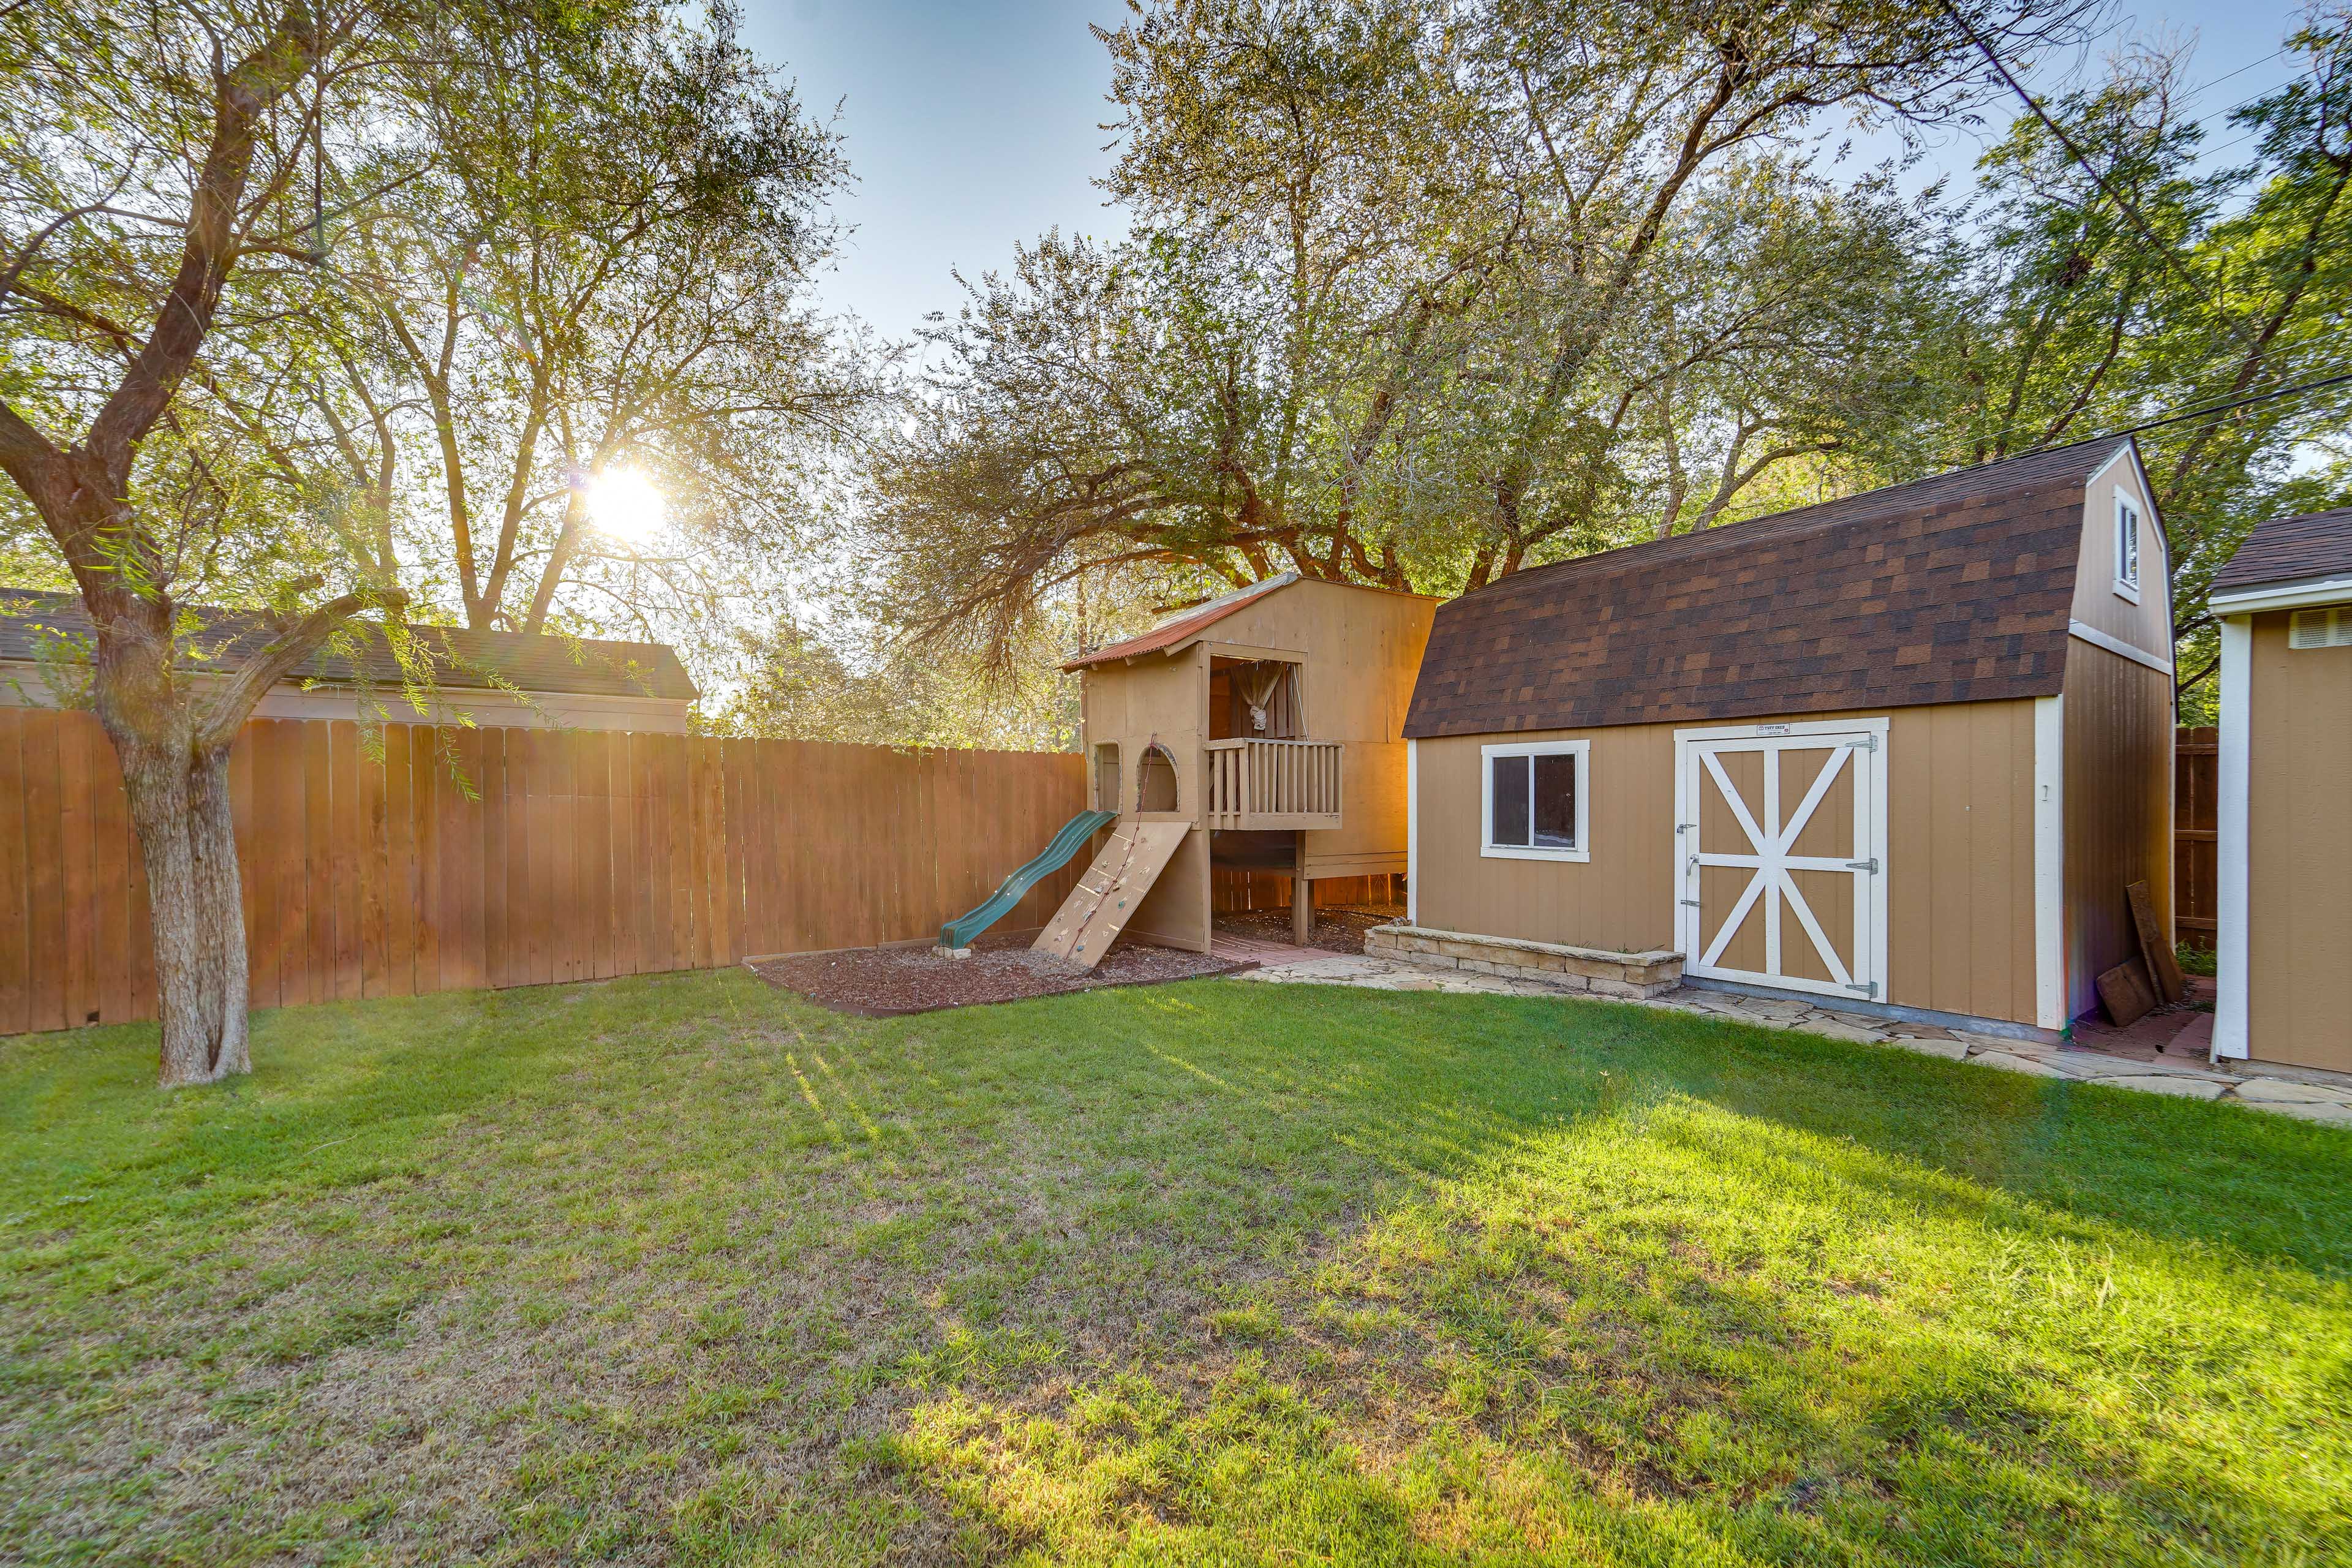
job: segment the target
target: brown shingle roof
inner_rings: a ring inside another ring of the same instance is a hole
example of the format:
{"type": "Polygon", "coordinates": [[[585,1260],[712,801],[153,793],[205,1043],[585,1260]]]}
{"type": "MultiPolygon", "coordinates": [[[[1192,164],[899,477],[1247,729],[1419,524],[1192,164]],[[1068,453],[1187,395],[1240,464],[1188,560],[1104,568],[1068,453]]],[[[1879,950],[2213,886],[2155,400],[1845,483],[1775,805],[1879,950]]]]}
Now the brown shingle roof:
{"type": "Polygon", "coordinates": [[[1414,738],[1713,720],[2055,695],[2062,684],[2082,533],[2084,482],[2129,442],[2108,439],[2014,458],[1741,523],[1523,571],[1439,607],[1403,733],[1414,738]]]}
{"type": "Polygon", "coordinates": [[[2260,522],[2212,580],[2210,591],[2219,594],[2254,586],[2352,573],[2352,507],[2270,520],[2260,522]]]}
{"type": "MultiPolygon", "coordinates": [[[[527,692],[694,699],[698,691],[668,645],[416,626],[411,631],[435,656],[437,683],[444,689],[492,689],[500,679],[527,692]]],[[[69,648],[92,636],[92,626],[78,595],[0,587],[0,660],[32,660],[45,646],[69,648]]],[[[339,685],[367,683],[395,689],[403,680],[400,667],[383,636],[362,630],[359,647],[349,655],[324,650],[298,665],[289,679],[339,685]]],[[[200,656],[185,660],[192,668],[224,667],[269,636],[259,617],[249,612],[195,605],[200,656]]]]}

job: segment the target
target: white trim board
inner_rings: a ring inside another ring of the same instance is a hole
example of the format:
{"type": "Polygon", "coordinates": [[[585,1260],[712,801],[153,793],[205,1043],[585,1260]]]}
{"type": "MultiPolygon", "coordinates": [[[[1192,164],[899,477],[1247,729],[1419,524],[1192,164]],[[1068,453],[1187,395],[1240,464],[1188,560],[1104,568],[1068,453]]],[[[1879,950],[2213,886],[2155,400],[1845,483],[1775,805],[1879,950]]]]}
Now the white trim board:
{"type": "Polygon", "coordinates": [[[2240,616],[2276,609],[2307,608],[2352,601],[2352,576],[2305,579],[2259,585],[2234,592],[2212,594],[2207,605],[2216,616],[2240,616]]]}
{"type": "Polygon", "coordinates": [[[1418,740],[1407,739],[1407,775],[1406,921],[1409,925],[1417,925],[1418,850],[1418,740]]]}
{"type": "Polygon", "coordinates": [[[2217,940],[2217,999],[2212,1056],[2216,1059],[2244,1059],[2249,1054],[2250,778],[2252,625],[2246,615],[2226,616],[2220,625],[2217,940]]]}
{"type": "Polygon", "coordinates": [[[2080,620],[2070,622],[2070,636],[2168,676],[2175,673],[2172,662],[2122,640],[2080,620]]]}
{"type": "Polygon", "coordinates": [[[2063,697],[2054,696],[2034,699],[2033,869],[2036,970],[2036,1025],[2042,1029],[2061,1032],[2068,1026],[2063,890],[2064,848],[2063,697]]]}

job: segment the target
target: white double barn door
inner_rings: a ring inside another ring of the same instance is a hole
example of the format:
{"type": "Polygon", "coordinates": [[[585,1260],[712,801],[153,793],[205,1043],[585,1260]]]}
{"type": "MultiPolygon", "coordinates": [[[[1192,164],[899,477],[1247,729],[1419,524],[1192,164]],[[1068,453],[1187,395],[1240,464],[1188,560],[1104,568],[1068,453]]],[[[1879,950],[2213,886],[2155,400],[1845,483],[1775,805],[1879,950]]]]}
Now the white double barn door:
{"type": "Polygon", "coordinates": [[[1886,721],[1868,720],[1683,731],[1676,733],[1677,935],[1688,974],[1857,1000],[1885,1000],[1886,939],[1886,721]]]}

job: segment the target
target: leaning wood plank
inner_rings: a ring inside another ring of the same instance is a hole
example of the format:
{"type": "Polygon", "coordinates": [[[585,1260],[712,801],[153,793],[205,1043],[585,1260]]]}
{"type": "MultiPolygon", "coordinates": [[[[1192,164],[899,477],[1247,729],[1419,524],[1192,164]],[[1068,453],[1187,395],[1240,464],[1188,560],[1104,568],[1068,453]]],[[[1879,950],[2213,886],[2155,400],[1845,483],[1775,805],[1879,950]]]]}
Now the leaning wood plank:
{"type": "Polygon", "coordinates": [[[2125,891],[2147,970],[2156,984],[2156,999],[2160,1005],[2181,1001],[2187,994],[2187,981],[2172,945],[2164,941],[2163,932],[2155,914],[2148,882],[2142,880],[2130,884],[2125,891]]]}
{"type": "Polygon", "coordinates": [[[1091,968],[1100,961],[1155,883],[1191,826],[1190,823],[1157,821],[1118,824],[1110,840],[1032,946],[1091,968]]]}
{"type": "Polygon", "coordinates": [[[2096,976],[2096,990],[2111,1022],[2119,1027],[2127,1026],[2149,1014],[2156,1005],[2144,966],[2138,959],[2132,959],[2096,976]]]}

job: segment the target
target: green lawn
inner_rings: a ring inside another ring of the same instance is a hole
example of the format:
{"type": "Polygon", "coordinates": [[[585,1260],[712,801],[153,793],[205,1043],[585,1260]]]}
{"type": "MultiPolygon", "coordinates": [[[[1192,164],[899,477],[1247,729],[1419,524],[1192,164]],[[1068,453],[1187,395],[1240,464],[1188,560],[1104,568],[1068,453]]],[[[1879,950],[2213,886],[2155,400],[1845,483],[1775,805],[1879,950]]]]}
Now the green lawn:
{"type": "Polygon", "coordinates": [[[153,1091],[151,1034],[132,1027],[0,1042],[0,1562],[1322,1562],[2274,1563],[2347,1562],[2352,1522],[2352,1135],[2290,1120],[1618,1006],[1203,982],[871,1023],[807,1009],[739,973],[283,1011],[259,1018],[250,1082],[167,1098],[153,1091]]]}

